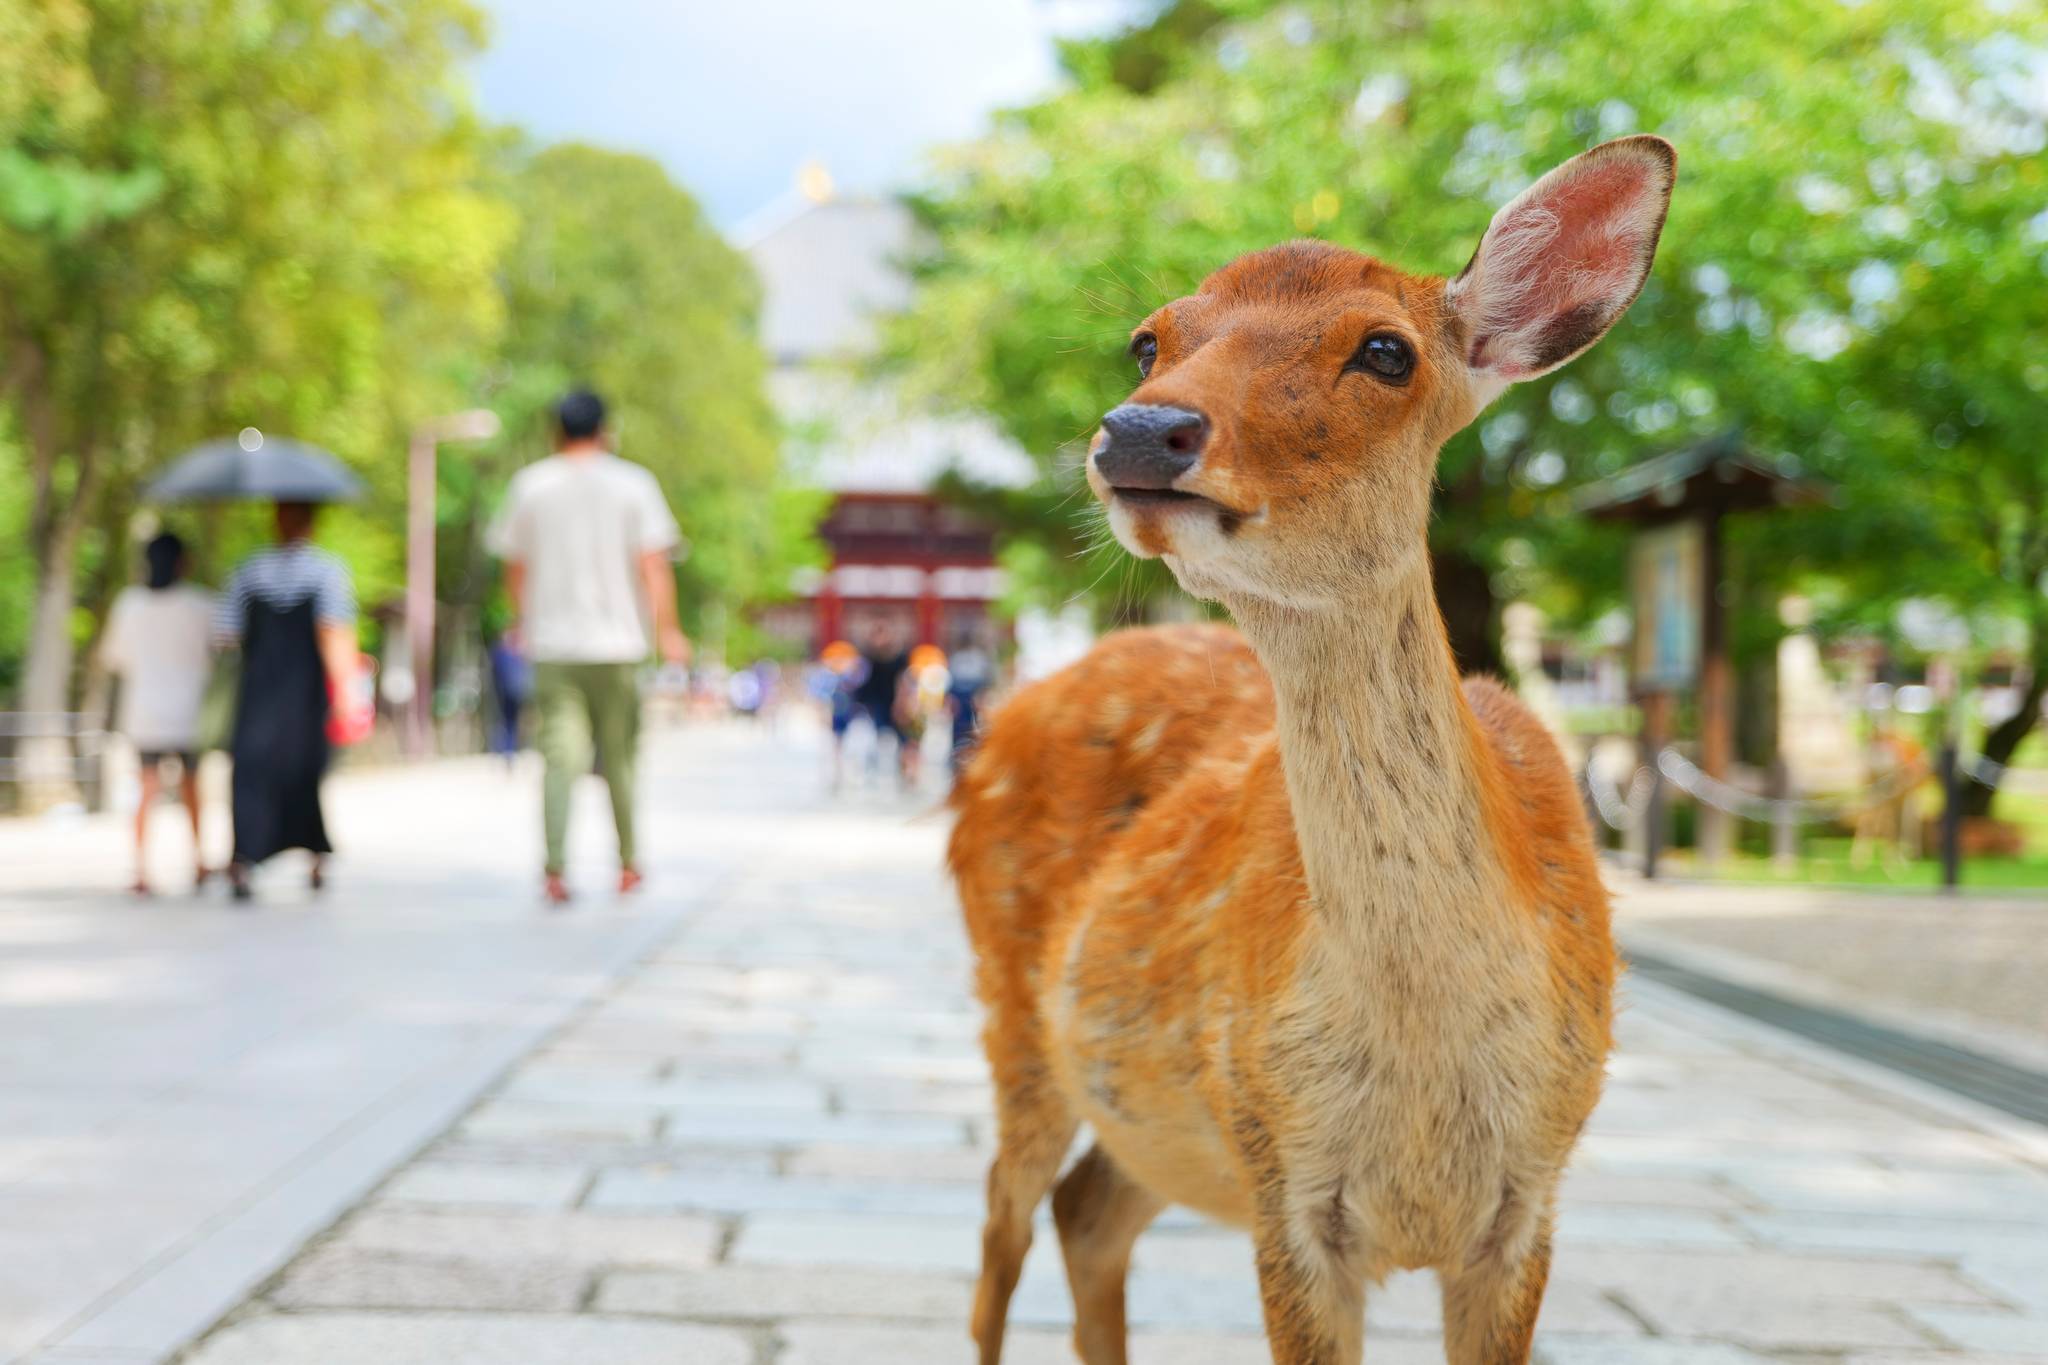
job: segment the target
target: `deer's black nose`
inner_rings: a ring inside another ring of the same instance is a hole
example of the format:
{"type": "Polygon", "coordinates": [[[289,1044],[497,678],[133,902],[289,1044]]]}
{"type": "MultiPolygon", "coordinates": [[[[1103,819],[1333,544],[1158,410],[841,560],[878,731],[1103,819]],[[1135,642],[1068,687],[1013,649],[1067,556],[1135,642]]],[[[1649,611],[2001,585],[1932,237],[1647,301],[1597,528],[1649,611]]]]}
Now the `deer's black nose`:
{"type": "Polygon", "coordinates": [[[1101,425],[1108,438],[1095,455],[1096,468],[1111,487],[1166,490],[1198,461],[1208,434],[1208,422],[1200,413],[1173,406],[1132,403],[1119,406],[1105,415],[1101,425]]]}

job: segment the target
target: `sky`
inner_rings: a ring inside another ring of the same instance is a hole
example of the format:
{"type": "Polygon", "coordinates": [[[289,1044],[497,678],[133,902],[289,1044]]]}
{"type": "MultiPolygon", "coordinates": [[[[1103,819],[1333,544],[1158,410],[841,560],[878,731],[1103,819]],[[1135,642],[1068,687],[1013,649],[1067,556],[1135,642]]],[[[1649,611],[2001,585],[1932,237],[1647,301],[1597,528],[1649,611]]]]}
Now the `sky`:
{"type": "Polygon", "coordinates": [[[1144,0],[577,0],[482,0],[492,19],[492,43],[474,70],[476,95],[487,116],[519,124],[545,140],[579,140],[652,155],[699,198],[720,228],[743,234],[747,219],[788,192],[805,160],[821,161],[842,191],[883,191],[915,179],[926,147],[975,136],[993,109],[1030,100],[1056,86],[1054,37],[1109,28],[1144,0]]]}

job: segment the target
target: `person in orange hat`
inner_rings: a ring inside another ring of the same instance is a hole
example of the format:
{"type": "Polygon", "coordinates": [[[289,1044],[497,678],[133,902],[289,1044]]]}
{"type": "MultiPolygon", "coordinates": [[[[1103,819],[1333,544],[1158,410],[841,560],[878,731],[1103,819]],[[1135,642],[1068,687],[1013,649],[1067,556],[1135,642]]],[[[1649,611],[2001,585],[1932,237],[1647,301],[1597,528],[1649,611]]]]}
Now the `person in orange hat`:
{"type": "Polygon", "coordinates": [[[832,739],[832,765],[831,788],[835,793],[844,786],[844,738],[861,709],[855,698],[856,689],[865,677],[865,664],[859,651],[849,641],[837,640],[827,645],[819,655],[825,683],[819,690],[828,707],[832,739]]]}

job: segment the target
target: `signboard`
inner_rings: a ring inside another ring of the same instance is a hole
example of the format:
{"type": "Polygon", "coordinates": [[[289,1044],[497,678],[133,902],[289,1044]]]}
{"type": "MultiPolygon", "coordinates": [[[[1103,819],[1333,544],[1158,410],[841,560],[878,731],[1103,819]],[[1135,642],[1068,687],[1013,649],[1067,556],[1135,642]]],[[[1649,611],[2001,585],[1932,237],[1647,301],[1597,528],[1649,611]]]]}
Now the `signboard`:
{"type": "Polygon", "coordinates": [[[1694,687],[1700,672],[1705,555],[1704,528],[1700,521],[1689,519],[1640,532],[1633,543],[1630,568],[1635,628],[1632,672],[1638,692],[1676,691],[1694,687]]]}

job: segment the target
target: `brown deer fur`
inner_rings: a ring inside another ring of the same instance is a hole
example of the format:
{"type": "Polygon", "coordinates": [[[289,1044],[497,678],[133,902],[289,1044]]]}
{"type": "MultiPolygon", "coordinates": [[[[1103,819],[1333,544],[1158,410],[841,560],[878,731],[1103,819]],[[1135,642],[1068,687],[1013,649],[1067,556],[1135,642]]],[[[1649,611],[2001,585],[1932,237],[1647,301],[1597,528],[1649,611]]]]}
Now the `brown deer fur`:
{"type": "Polygon", "coordinates": [[[1593,343],[1632,301],[1648,271],[1676,166],[1668,143],[1642,136],[1599,147],[1551,173],[1503,210],[1457,280],[1413,276],[1345,249],[1303,241],[1242,257],[1140,325],[1158,357],[1131,402],[1188,409],[1206,420],[1199,462],[1172,486],[1199,497],[1164,503],[1120,494],[1090,455],[1089,480],[1128,549],[1164,558],[1185,588],[1227,604],[1242,631],[1196,625],[1121,633],[1001,708],[958,787],[950,858],[973,942],[999,1113],[974,1329],[984,1365],[995,1365],[1032,1221],[1083,1122],[1096,1143],[1052,1196],[1076,1308],[1076,1348],[1088,1365],[1125,1362],[1124,1281],[1133,1241],[1172,1202],[1251,1229],[1272,1354],[1279,1365],[1353,1365],[1361,1359],[1364,1288],[1395,1268],[1435,1268],[1443,1282],[1447,1354],[1454,1365],[1525,1361],[1543,1293],[1556,1186],[1602,1085],[1615,968],[1606,901],[1577,794],[1549,737],[1508,691],[1488,680],[1459,681],[1432,593],[1425,536],[1436,451],[1510,382],[1555,368],[1593,343]],[[1345,365],[1369,335],[1405,341],[1414,367],[1398,382],[1345,365]]]}

